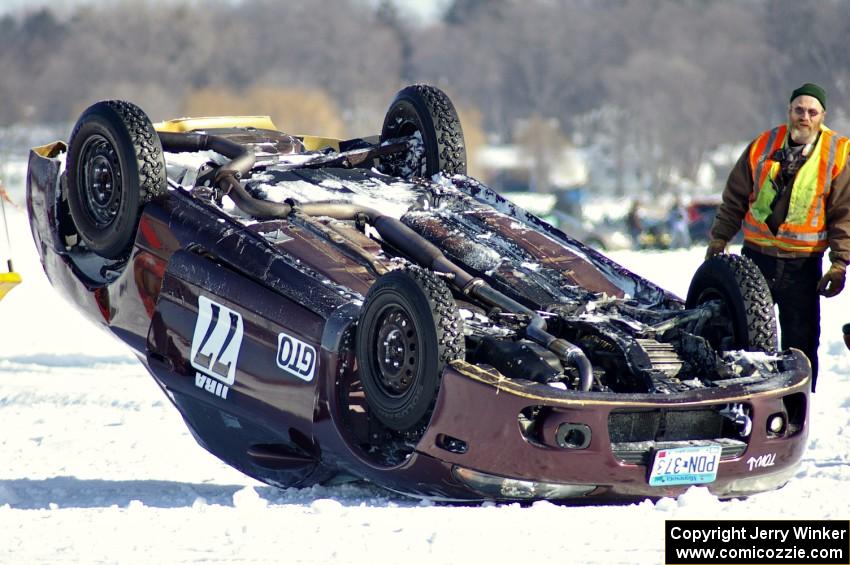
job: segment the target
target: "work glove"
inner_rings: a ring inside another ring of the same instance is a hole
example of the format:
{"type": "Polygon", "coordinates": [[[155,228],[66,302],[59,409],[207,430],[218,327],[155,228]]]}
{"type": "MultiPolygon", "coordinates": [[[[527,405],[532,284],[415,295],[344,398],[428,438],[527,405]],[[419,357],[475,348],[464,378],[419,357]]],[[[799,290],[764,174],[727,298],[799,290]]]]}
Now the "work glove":
{"type": "Polygon", "coordinates": [[[845,283],[845,275],[846,267],[834,263],[823,276],[819,282],[817,288],[818,293],[826,297],[833,297],[837,295],[843,290],[845,283]]]}
{"type": "Polygon", "coordinates": [[[708,245],[705,258],[706,260],[712,257],[725,253],[727,242],[726,240],[720,239],[714,238],[716,239],[711,239],[708,245]]]}

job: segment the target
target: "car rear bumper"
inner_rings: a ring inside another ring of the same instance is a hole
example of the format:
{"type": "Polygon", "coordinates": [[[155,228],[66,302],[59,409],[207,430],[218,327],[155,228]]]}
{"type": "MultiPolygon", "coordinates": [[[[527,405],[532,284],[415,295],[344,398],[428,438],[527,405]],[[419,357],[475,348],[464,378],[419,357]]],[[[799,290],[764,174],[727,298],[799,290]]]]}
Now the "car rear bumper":
{"type": "Polygon", "coordinates": [[[452,480],[488,498],[522,499],[594,497],[609,498],[632,498],[677,496],[692,485],[649,486],[648,477],[655,451],[660,448],[720,443],[724,448],[715,481],[702,484],[719,497],[735,497],[778,488],[793,476],[805,449],[808,419],[809,373],[807,360],[797,351],[786,353],[785,371],[753,388],[738,385],[724,389],[702,389],[697,393],[670,395],[618,395],[561,391],[543,385],[503,380],[499,375],[461,362],[446,370],[432,420],[416,451],[452,466],[452,480]],[[743,405],[747,410],[752,424],[746,436],[744,427],[720,425],[726,431],[716,439],[710,434],[719,428],[712,415],[731,405],[743,405]],[[779,414],[786,420],[779,434],[769,431],[769,422],[779,414]],[[537,416],[530,425],[526,416],[536,410],[537,416]]]}

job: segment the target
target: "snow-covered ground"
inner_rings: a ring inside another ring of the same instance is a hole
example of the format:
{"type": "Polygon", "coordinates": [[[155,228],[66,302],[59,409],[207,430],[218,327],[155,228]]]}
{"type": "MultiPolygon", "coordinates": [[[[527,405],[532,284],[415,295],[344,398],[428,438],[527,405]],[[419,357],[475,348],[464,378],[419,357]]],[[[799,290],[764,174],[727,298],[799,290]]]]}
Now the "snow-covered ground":
{"type": "MultiPolygon", "coordinates": [[[[549,503],[457,506],[414,501],[365,485],[279,490],[261,484],[224,465],[196,444],[173,407],[129,351],[108,335],[85,321],[52,290],[40,267],[23,210],[9,212],[15,264],[25,281],[0,303],[0,564],[52,563],[373,563],[512,563],[663,563],[663,527],[666,519],[848,519],[848,505],[844,487],[850,476],[850,353],[844,350],[840,325],[850,321],[850,291],[824,302],[820,389],[813,399],[809,447],[798,475],[784,490],[721,503],[704,489],[693,488],[679,498],[617,506],[568,506],[549,503]]],[[[680,295],[685,295],[690,277],[702,259],[702,248],[671,252],[618,252],[611,256],[628,267],[680,295]]],[[[14,187],[13,196],[22,205],[22,187],[14,187]]],[[[0,230],[0,254],[5,261],[4,235],[0,230]]]]}

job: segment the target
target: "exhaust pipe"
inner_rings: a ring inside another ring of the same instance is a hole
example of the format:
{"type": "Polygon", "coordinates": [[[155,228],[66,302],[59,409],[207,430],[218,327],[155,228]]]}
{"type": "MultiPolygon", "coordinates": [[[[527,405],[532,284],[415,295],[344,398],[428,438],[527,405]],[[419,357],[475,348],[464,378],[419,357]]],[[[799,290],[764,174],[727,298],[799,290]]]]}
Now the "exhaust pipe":
{"type": "Polygon", "coordinates": [[[580,385],[580,391],[590,391],[593,381],[592,365],[582,350],[574,344],[564,339],[555,337],[548,333],[546,323],[542,316],[498,291],[481,279],[475,279],[472,285],[462,290],[466,294],[476,298],[492,306],[499,307],[512,312],[523,314],[530,317],[530,322],[525,329],[526,336],[533,341],[545,347],[554,354],[566,365],[575,367],[579,373],[580,385]]]}
{"type": "Polygon", "coordinates": [[[241,210],[260,219],[286,218],[294,209],[308,216],[325,216],[339,220],[366,220],[375,228],[385,242],[406,254],[417,264],[447,276],[456,289],[489,305],[528,316],[530,321],[525,330],[526,337],[552,351],[567,366],[574,366],[579,374],[581,391],[589,391],[593,383],[592,365],[579,347],[564,339],[555,337],[547,332],[546,323],[542,316],[493,288],[482,279],[474,277],[448,259],[439,248],[399,220],[374,209],[349,203],[329,202],[307,203],[295,206],[288,203],[279,203],[253,198],[238,180],[248,175],[255,162],[255,156],[251,150],[221,137],[197,133],[171,133],[159,132],[164,151],[187,152],[211,150],[230,158],[230,162],[221,167],[215,177],[216,185],[235,202],[241,210]]]}

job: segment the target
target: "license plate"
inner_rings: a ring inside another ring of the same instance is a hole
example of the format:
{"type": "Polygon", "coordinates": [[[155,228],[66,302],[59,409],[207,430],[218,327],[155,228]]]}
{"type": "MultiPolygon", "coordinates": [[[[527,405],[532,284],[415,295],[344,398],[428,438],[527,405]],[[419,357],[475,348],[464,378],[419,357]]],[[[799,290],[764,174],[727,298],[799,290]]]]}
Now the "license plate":
{"type": "Polygon", "coordinates": [[[662,449],[656,452],[649,480],[650,486],[661,486],[685,484],[700,484],[713,482],[716,478],[717,470],[720,460],[722,448],[718,445],[705,445],[666,449],[662,449]]]}

